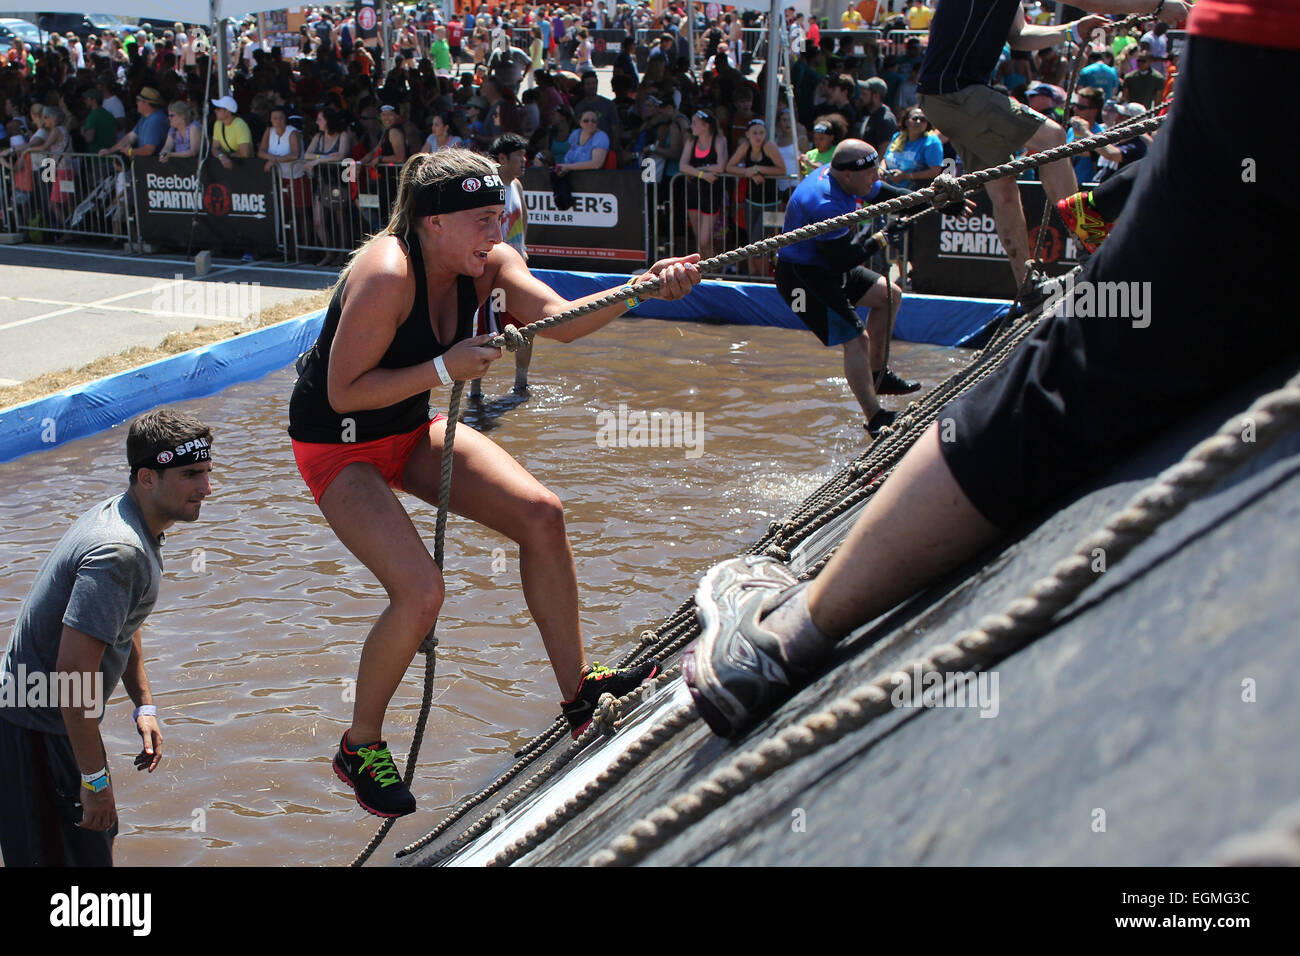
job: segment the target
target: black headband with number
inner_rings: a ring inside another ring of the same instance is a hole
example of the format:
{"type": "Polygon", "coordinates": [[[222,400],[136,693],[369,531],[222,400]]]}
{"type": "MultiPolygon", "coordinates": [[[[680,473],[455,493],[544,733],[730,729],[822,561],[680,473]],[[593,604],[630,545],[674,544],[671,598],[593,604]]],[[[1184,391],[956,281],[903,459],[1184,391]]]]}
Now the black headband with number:
{"type": "Polygon", "coordinates": [[[497,174],[468,174],[428,184],[420,192],[415,202],[415,214],[420,217],[450,213],[493,205],[505,205],[505,185],[497,174]]]}
{"type": "Polygon", "coordinates": [[[141,468],[147,468],[158,471],[195,464],[199,462],[211,460],[211,446],[209,438],[197,437],[173,448],[165,448],[153,453],[138,461],[130,463],[132,473],[141,468]]]}
{"type": "Polygon", "coordinates": [[[845,159],[833,160],[832,167],[838,170],[861,170],[878,164],[878,156],[874,151],[851,159],[845,159]]]}

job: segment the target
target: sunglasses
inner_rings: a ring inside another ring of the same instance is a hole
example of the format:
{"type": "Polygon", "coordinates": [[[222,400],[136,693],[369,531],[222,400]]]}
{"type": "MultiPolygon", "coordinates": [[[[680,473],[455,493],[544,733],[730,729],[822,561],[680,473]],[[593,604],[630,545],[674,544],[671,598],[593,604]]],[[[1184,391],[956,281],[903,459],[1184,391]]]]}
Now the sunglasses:
{"type": "Polygon", "coordinates": [[[584,117],[581,121],[583,123],[598,123],[598,119],[594,118],[588,118],[584,117]]]}
{"type": "Polygon", "coordinates": [[[908,117],[908,122],[926,122],[927,118],[922,115],[913,115],[908,117]]]}

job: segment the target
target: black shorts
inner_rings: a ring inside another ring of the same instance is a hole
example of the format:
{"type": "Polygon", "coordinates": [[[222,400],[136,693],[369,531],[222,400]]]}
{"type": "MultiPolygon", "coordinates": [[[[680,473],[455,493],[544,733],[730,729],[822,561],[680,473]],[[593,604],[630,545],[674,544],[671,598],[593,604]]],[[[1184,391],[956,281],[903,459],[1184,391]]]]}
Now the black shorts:
{"type": "Polygon", "coordinates": [[[716,214],[722,211],[724,187],[720,179],[710,183],[697,177],[686,179],[686,206],[688,210],[698,211],[704,214],[716,214]]]}
{"type": "Polygon", "coordinates": [[[108,832],[93,832],[76,826],[81,818],[81,775],[69,739],[64,735],[44,733],[19,726],[0,717],[0,837],[0,849],[5,867],[44,866],[111,867],[112,863],[111,844],[119,829],[116,821],[108,832]]]}
{"type": "Polygon", "coordinates": [[[1300,349],[1300,332],[1288,290],[1295,251],[1294,224],[1300,220],[1300,199],[1284,182],[1290,137],[1257,137],[1243,148],[1240,132],[1272,121],[1272,108],[1256,91],[1287,83],[1300,69],[1300,52],[1259,48],[1190,35],[1178,81],[1178,97],[1141,168],[1138,180],[1113,232],[1081,272],[1068,305],[1073,317],[1058,315],[1044,322],[995,373],[938,416],[955,421],[954,440],[941,443],[942,453],[955,478],[977,509],[995,525],[1008,529],[1122,458],[1227,388],[1244,381],[1300,349]],[[1127,290],[1131,307],[1097,315],[1104,288],[1111,305],[1119,301],[1115,290],[1127,290]],[[1133,307],[1133,292],[1142,294],[1144,315],[1133,307]],[[1248,156],[1256,176],[1244,176],[1248,156]],[[1242,103],[1253,118],[1239,116],[1242,103]],[[1207,296],[1207,283],[1220,294],[1207,296]]]}
{"type": "Polygon", "coordinates": [[[783,298],[802,322],[827,346],[840,345],[863,333],[864,325],[855,304],[881,279],[881,275],[863,266],[855,267],[844,274],[813,266],[791,263],[778,256],[775,272],[776,285],[783,298]]]}

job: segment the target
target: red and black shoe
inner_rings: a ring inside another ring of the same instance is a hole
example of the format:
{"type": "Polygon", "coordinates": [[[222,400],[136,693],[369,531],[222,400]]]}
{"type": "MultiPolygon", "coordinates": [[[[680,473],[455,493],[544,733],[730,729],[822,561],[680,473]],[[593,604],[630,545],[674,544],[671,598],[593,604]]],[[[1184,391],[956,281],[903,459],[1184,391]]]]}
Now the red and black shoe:
{"type": "Polygon", "coordinates": [[[380,741],[350,749],[346,732],[333,762],[333,769],[340,779],[354,790],[358,804],[369,813],[384,818],[400,817],[414,812],[416,808],[415,798],[402,780],[385,741],[380,741]]]}
{"type": "Polygon", "coordinates": [[[1057,204],[1057,209],[1068,229],[1082,244],[1089,253],[1093,253],[1108,236],[1113,224],[1100,216],[1093,207],[1091,201],[1091,193],[1081,191],[1059,200],[1057,204]]]}
{"type": "Polygon", "coordinates": [[[578,688],[573,699],[562,703],[563,715],[568,719],[573,739],[577,739],[591,722],[597,704],[602,694],[609,693],[618,698],[625,696],[642,683],[655,677],[660,672],[657,661],[651,660],[626,668],[612,669],[595,662],[585,669],[578,688]]]}

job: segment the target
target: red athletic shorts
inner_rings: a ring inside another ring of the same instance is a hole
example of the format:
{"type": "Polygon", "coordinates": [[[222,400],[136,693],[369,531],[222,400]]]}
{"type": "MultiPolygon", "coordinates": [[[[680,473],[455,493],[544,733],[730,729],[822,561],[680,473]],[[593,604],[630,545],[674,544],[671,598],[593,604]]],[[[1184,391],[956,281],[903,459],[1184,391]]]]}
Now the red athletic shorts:
{"type": "Polygon", "coordinates": [[[427,423],[410,432],[359,443],[309,443],[293,440],[292,445],[297,465],[317,504],[330,484],[345,467],[355,462],[368,463],[376,467],[390,487],[402,491],[401,478],[406,463],[416,447],[428,434],[433,425],[446,419],[445,415],[439,414],[427,423]]]}

